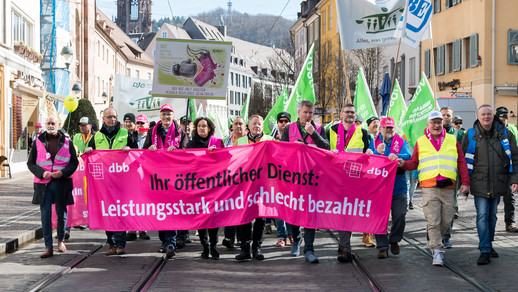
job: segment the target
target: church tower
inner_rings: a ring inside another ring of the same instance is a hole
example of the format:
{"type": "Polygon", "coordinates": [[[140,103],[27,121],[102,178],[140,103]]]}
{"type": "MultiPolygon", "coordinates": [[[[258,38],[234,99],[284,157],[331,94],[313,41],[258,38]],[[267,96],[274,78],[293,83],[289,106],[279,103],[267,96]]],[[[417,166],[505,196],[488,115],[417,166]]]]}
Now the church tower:
{"type": "Polygon", "coordinates": [[[152,31],[151,4],[151,0],[117,0],[117,17],[115,21],[116,25],[120,27],[126,34],[135,33],[148,33],[152,31]]]}

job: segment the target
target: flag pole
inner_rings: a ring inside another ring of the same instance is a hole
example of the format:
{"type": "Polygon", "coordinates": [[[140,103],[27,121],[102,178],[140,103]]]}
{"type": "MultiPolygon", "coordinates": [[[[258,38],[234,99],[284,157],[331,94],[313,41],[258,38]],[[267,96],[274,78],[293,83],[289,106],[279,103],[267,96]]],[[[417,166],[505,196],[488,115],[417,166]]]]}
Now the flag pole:
{"type": "Polygon", "coordinates": [[[431,68],[433,83],[434,84],[433,89],[434,107],[437,105],[436,95],[437,89],[436,75],[435,68],[435,64],[433,48],[433,41],[432,24],[430,20],[430,37],[431,51],[430,49],[431,62],[430,66],[431,68]]]}
{"type": "Polygon", "coordinates": [[[389,102],[386,113],[388,114],[388,113],[390,109],[390,99],[392,95],[394,86],[395,75],[396,71],[399,54],[400,47],[401,43],[401,36],[399,39],[397,52],[396,55],[394,68],[393,73],[391,80],[391,88],[389,98],[389,102]]]}
{"type": "MultiPolygon", "coordinates": [[[[349,82],[349,78],[348,78],[346,61],[345,54],[345,50],[342,50],[342,55],[344,71],[345,79],[346,83],[347,95],[347,103],[352,103],[351,98],[349,82]]],[[[339,109],[340,111],[343,109],[339,109]]],[[[344,104],[345,106],[345,103],[344,104]]]]}

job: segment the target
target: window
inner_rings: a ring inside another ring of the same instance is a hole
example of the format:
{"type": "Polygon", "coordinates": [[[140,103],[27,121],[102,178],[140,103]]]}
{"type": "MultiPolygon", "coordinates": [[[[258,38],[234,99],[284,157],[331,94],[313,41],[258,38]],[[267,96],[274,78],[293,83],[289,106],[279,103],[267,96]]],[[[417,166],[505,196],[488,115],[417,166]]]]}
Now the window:
{"type": "Polygon", "coordinates": [[[236,92],[236,96],[235,96],[237,104],[240,105],[241,105],[241,94],[240,92],[236,92]]]}
{"type": "Polygon", "coordinates": [[[246,76],[243,75],[242,78],[243,87],[246,88],[246,76]]]}
{"type": "Polygon", "coordinates": [[[436,66],[436,76],[445,74],[445,45],[441,45],[434,49],[436,66]]]}
{"type": "Polygon", "coordinates": [[[130,20],[133,21],[134,21],[138,20],[139,16],[138,18],[139,9],[138,4],[139,6],[139,1],[137,0],[131,0],[130,9],[130,20]]]}
{"type": "Polygon", "coordinates": [[[413,57],[409,59],[409,73],[410,77],[409,81],[409,85],[415,85],[416,83],[416,62],[415,57],[413,57]]]}
{"type": "Polygon", "coordinates": [[[234,92],[232,91],[230,91],[230,104],[234,104],[234,92]]]}
{"type": "Polygon", "coordinates": [[[477,67],[478,65],[478,34],[474,34],[470,36],[470,67],[477,67]]]}
{"type": "Polygon", "coordinates": [[[230,72],[230,77],[231,85],[234,85],[234,73],[232,72],[230,72]]]}
{"type": "Polygon", "coordinates": [[[452,65],[452,69],[454,72],[462,70],[461,69],[461,55],[462,47],[461,49],[462,41],[461,39],[458,39],[453,42],[453,46],[452,65]]]}
{"type": "Polygon", "coordinates": [[[22,15],[16,12],[12,11],[11,15],[12,19],[11,18],[12,24],[12,42],[19,41],[23,41],[26,45],[30,47],[34,47],[32,43],[33,25],[24,19],[22,15]]]}
{"type": "Polygon", "coordinates": [[[234,115],[234,110],[230,110],[230,115],[234,115]]]}
{"type": "Polygon", "coordinates": [[[168,35],[167,31],[163,31],[162,34],[162,38],[167,38],[168,36],[168,35]]]}
{"type": "Polygon", "coordinates": [[[434,0],[433,7],[434,14],[437,13],[439,13],[441,10],[441,0],[434,0]]]}
{"type": "Polygon", "coordinates": [[[425,50],[424,53],[424,72],[427,78],[430,78],[430,50],[425,50]]]}
{"type": "Polygon", "coordinates": [[[135,76],[136,78],[140,78],[140,74],[139,70],[135,70],[135,76]]]}
{"type": "Polygon", "coordinates": [[[244,105],[247,98],[247,94],[244,94],[243,92],[242,97],[242,99],[243,103],[242,101],[243,105],[244,105]]]}
{"type": "Polygon", "coordinates": [[[453,43],[449,43],[445,45],[445,74],[448,73],[452,72],[453,60],[453,43]]]}
{"type": "Polygon", "coordinates": [[[134,37],[130,39],[132,40],[135,44],[138,44],[138,37],[134,37]]]}
{"type": "Polygon", "coordinates": [[[323,20],[323,26],[322,24],[323,31],[321,32],[325,33],[326,31],[326,27],[327,29],[326,24],[327,21],[326,16],[326,10],[325,8],[322,12],[322,16],[321,16],[323,20]]]}
{"type": "Polygon", "coordinates": [[[462,0],[445,0],[445,7],[448,8],[449,8],[458,4],[462,2],[462,0]]]}
{"type": "Polygon", "coordinates": [[[332,29],[333,23],[333,19],[332,4],[330,4],[329,7],[329,29],[332,29]]]}
{"type": "Polygon", "coordinates": [[[508,54],[508,64],[517,65],[518,63],[518,31],[510,31],[512,30],[508,31],[508,50],[507,48],[508,54]]]}

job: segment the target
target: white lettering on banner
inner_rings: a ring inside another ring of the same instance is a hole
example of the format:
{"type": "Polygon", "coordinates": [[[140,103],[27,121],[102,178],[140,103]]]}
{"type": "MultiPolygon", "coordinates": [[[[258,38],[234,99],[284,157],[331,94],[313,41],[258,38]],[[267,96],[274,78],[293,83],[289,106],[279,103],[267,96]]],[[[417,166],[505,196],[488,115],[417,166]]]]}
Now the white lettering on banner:
{"type": "Polygon", "coordinates": [[[88,211],[83,211],[83,218],[88,218],[88,211]]]}
{"type": "MultiPolygon", "coordinates": [[[[175,203],[156,203],[144,202],[136,203],[132,200],[126,203],[117,200],[115,204],[111,204],[105,205],[105,201],[101,200],[101,209],[103,217],[140,217],[155,216],[157,220],[162,221],[171,215],[188,215],[211,214],[210,207],[213,204],[215,212],[221,212],[245,208],[245,194],[241,191],[237,198],[231,198],[227,200],[217,200],[212,203],[208,201],[202,196],[199,202],[191,203],[184,203],[182,199],[175,203]]],[[[371,200],[360,200],[357,198],[352,202],[348,202],[348,197],[344,197],[343,201],[315,200],[309,193],[307,201],[302,194],[297,197],[291,191],[289,195],[276,192],[273,186],[268,192],[264,187],[260,187],[259,191],[248,195],[246,199],[248,203],[247,208],[252,207],[253,205],[276,204],[286,207],[293,210],[303,211],[307,210],[310,213],[324,213],[331,214],[364,217],[369,217],[372,203],[371,200]]]]}
{"type": "Polygon", "coordinates": [[[362,164],[349,161],[346,161],[344,164],[343,170],[350,176],[348,177],[360,178],[362,168],[362,164]]]}
{"type": "Polygon", "coordinates": [[[377,176],[382,175],[383,177],[387,177],[388,175],[388,171],[384,168],[381,170],[377,168],[372,168],[366,172],[369,174],[373,174],[377,176]]]}
{"type": "Polygon", "coordinates": [[[104,175],[103,164],[101,163],[90,163],[89,166],[89,171],[95,180],[99,180],[104,179],[104,175]]]}
{"type": "Polygon", "coordinates": [[[109,172],[112,173],[129,172],[129,167],[127,164],[126,166],[124,162],[123,161],[122,165],[118,165],[118,163],[112,163],[112,164],[109,168],[109,172]]]}

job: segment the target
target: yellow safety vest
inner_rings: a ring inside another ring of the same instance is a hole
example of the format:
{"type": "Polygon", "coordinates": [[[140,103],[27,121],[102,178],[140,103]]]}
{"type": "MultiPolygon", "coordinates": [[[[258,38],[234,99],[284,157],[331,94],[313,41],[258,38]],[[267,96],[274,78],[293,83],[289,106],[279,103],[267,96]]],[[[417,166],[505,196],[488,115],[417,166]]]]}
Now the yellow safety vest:
{"type": "Polygon", "coordinates": [[[127,146],[128,137],[128,133],[127,129],[121,128],[120,128],[116,135],[113,139],[113,142],[111,148],[110,147],[108,140],[105,136],[104,134],[99,131],[94,135],[95,145],[97,150],[108,150],[112,149],[115,150],[119,150],[123,148],[121,147],[127,146]]]}
{"type": "MultiPolygon", "coordinates": [[[[246,145],[250,144],[249,141],[248,136],[243,136],[237,140],[237,145],[246,145]]],[[[274,138],[268,135],[263,135],[263,136],[258,142],[273,140],[274,140],[274,138]]]]}
{"type": "Polygon", "coordinates": [[[434,178],[440,175],[456,181],[457,175],[457,161],[458,157],[457,146],[457,140],[452,134],[446,134],[445,138],[438,153],[426,135],[421,136],[417,142],[418,146],[418,150],[419,166],[418,164],[419,181],[422,181],[434,178]]]}
{"type": "MultiPolygon", "coordinates": [[[[355,131],[349,142],[349,143],[345,148],[345,152],[358,153],[363,153],[364,146],[362,128],[360,127],[356,127],[355,131]]],[[[336,149],[337,147],[337,134],[331,127],[330,132],[330,144],[331,150],[336,149]]]]}

